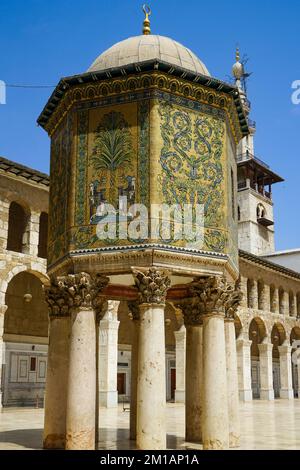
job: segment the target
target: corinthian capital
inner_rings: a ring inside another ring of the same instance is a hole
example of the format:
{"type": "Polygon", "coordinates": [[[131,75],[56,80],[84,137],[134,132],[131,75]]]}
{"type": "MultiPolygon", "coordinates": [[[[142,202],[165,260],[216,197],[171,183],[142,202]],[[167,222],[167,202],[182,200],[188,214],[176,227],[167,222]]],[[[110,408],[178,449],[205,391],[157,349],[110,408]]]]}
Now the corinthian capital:
{"type": "Polygon", "coordinates": [[[107,284],[109,280],[99,275],[91,276],[86,273],[74,274],[52,279],[51,286],[46,288],[45,291],[46,302],[48,303],[49,311],[49,316],[63,316],[70,315],[75,308],[92,308],[96,310],[102,305],[102,299],[100,295],[102,291],[107,284]]]}
{"type": "Polygon", "coordinates": [[[237,312],[238,308],[240,305],[244,295],[242,291],[238,288],[236,288],[231,294],[228,299],[225,306],[225,312],[226,318],[230,320],[234,320],[235,315],[237,312]]]}
{"type": "Polygon", "coordinates": [[[203,312],[201,306],[201,302],[200,302],[198,297],[194,297],[186,299],[176,306],[177,307],[181,309],[184,318],[184,322],[185,326],[189,326],[200,325],[203,323],[203,312]]]}
{"type": "Polygon", "coordinates": [[[164,304],[166,299],[167,291],[170,286],[171,282],[169,277],[169,273],[170,272],[155,268],[151,268],[147,270],[133,270],[134,280],[135,278],[135,284],[138,289],[139,293],[138,295],[139,299],[139,303],[154,304],[164,304]]]}
{"type": "Polygon", "coordinates": [[[189,289],[193,296],[197,297],[199,300],[201,310],[203,314],[218,313],[224,315],[227,303],[234,290],[234,286],[226,282],[226,277],[216,276],[206,278],[200,278],[194,281],[189,287],[189,289]]]}
{"type": "Polygon", "coordinates": [[[140,320],[139,304],[138,301],[131,301],[127,303],[130,316],[133,321],[137,321],[140,320]]]}

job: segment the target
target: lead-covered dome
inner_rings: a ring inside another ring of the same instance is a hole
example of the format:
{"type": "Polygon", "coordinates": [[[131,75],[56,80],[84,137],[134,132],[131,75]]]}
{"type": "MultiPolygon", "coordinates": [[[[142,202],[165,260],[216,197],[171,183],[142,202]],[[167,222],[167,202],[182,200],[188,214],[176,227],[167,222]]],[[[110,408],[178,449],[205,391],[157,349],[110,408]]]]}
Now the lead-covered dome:
{"type": "Polygon", "coordinates": [[[117,43],[100,55],[94,62],[88,70],[88,72],[94,72],[124,66],[131,64],[135,64],[149,60],[160,60],[175,66],[179,66],[193,72],[209,76],[210,75],[206,67],[200,59],[189,49],[172,39],[167,37],[156,35],[139,35],[141,36],[132,37],[117,43]]]}

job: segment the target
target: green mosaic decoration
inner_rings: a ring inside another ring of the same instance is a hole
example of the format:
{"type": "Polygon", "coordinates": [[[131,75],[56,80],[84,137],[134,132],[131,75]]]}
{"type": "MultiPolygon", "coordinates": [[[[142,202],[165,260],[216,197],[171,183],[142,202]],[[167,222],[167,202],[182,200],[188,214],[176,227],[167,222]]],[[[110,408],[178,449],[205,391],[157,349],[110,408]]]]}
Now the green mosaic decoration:
{"type": "Polygon", "coordinates": [[[51,209],[49,215],[49,229],[48,256],[49,262],[56,259],[65,254],[67,247],[67,240],[66,236],[68,216],[68,198],[70,186],[70,166],[72,138],[72,115],[69,115],[64,127],[60,128],[52,140],[51,149],[51,178],[50,193],[51,209]]]}
{"type": "Polygon", "coordinates": [[[86,196],[85,191],[86,179],[87,165],[86,167],[87,159],[87,153],[88,131],[88,121],[89,111],[83,110],[78,113],[78,144],[77,167],[77,176],[76,207],[75,221],[76,225],[83,225],[85,222],[85,204],[86,196]]]}
{"type": "Polygon", "coordinates": [[[205,215],[205,250],[221,252],[225,249],[226,242],[224,204],[224,170],[222,164],[222,156],[225,127],[223,120],[199,113],[194,113],[171,103],[159,100],[159,113],[161,120],[161,133],[163,141],[163,147],[161,151],[160,160],[162,171],[159,181],[164,203],[181,205],[188,204],[192,205],[203,204],[205,215]]]}
{"type": "Polygon", "coordinates": [[[138,104],[138,112],[139,134],[139,151],[138,164],[139,170],[138,174],[139,182],[139,203],[143,204],[149,207],[150,202],[149,201],[150,196],[149,193],[149,152],[150,148],[149,137],[149,127],[150,125],[149,120],[150,108],[150,104],[148,100],[141,100],[138,104]]]}

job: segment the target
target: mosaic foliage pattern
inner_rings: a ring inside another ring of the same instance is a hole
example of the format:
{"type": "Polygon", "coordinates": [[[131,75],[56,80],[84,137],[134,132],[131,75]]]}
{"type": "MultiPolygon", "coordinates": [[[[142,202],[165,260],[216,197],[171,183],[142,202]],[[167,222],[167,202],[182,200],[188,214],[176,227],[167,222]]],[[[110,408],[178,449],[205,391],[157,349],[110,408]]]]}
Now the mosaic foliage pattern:
{"type": "Polygon", "coordinates": [[[165,204],[190,204],[194,206],[198,204],[204,204],[205,220],[205,249],[210,250],[221,251],[225,249],[226,235],[222,230],[225,224],[224,215],[224,170],[222,164],[222,158],[224,131],[224,123],[220,120],[210,116],[189,111],[164,101],[159,102],[159,112],[161,120],[161,133],[163,141],[163,147],[161,151],[160,160],[162,171],[159,181],[165,204]]]}
{"type": "Polygon", "coordinates": [[[51,171],[50,200],[51,202],[49,214],[49,230],[48,253],[48,258],[50,263],[66,253],[67,247],[67,240],[66,235],[68,215],[68,196],[70,185],[70,160],[72,140],[72,116],[70,115],[67,120],[65,126],[58,130],[55,136],[52,140],[51,147],[51,171]]]}

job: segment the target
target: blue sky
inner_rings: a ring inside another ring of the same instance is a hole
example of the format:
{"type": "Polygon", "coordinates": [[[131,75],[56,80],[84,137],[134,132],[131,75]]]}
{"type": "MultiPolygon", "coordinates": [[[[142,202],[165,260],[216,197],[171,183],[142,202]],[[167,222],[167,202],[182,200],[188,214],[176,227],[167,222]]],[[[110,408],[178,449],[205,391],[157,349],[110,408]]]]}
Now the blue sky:
{"type": "MultiPolygon", "coordinates": [[[[171,37],[192,49],[207,66],[213,76],[227,81],[231,72],[236,44],[240,43],[241,51],[249,56],[248,69],[253,73],[248,84],[249,98],[252,103],[252,118],[257,121],[256,154],[285,178],[286,182],[274,186],[274,194],[276,225],[276,249],[286,249],[300,247],[300,219],[299,215],[300,195],[299,131],[300,123],[300,107],[291,103],[291,85],[294,80],[300,79],[298,42],[299,34],[300,1],[256,0],[245,2],[234,0],[216,0],[212,2],[165,0],[152,0],[152,32],[171,37]]],[[[143,18],[141,7],[142,1],[132,0],[0,0],[0,79],[9,84],[36,85],[56,85],[60,77],[84,72],[99,54],[117,41],[140,34],[143,18]]],[[[52,89],[7,88],[7,105],[0,105],[0,155],[43,171],[49,172],[49,140],[47,134],[36,126],[36,120],[52,89]]]]}

